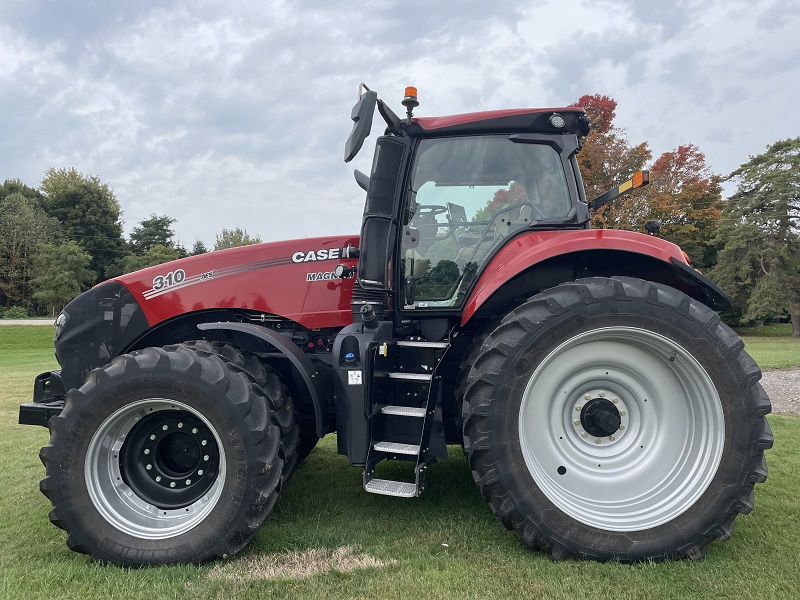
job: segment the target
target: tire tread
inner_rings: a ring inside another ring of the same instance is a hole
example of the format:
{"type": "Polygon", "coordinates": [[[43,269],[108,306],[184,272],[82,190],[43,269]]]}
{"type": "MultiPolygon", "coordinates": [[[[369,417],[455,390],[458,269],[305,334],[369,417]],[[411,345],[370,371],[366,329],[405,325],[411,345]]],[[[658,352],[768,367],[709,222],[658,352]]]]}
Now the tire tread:
{"type": "Polygon", "coordinates": [[[736,515],[749,513],[753,509],[755,484],[767,480],[767,467],[763,451],[772,446],[772,433],[764,416],[772,410],[769,399],[758,382],[761,376],[758,366],[746,353],[741,339],[710,310],[677,291],[662,285],[629,277],[579,279],[548,290],[511,311],[501,322],[475,342],[476,348],[467,353],[470,364],[462,364],[459,387],[462,391],[462,406],[464,447],[472,473],[481,493],[501,522],[530,547],[545,550],[555,561],[570,557],[631,562],[685,557],[696,560],[703,557],[709,543],[714,539],[727,540],[731,535],[736,515]],[[671,308],[688,323],[701,318],[704,328],[722,342],[720,350],[738,364],[745,388],[750,390],[749,406],[750,453],[737,486],[731,488],[729,508],[695,538],[678,548],[641,552],[633,547],[629,552],[612,555],[599,551],[595,553],[545,534],[543,526],[524,516],[504,485],[499,466],[492,455],[491,422],[507,358],[520,351],[522,340],[542,328],[546,319],[559,315],[577,305],[591,305],[601,301],[602,296],[628,302],[638,298],[652,305],[671,308]]]}
{"type": "Polygon", "coordinates": [[[105,366],[92,371],[81,389],[67,392],[64,408],[60,416],[50,420],[51,441],[39,453],[48,475],[40,482],[41,491],[51,500],[50,522],[68,532],[67,544],[70,549],[90,555],[97,560],[128,567],[152,564],[200,563],[216,558],[227,558],[242,549],[256,533],[276,502],[282,485],[286,458],[294,455],[296,436],[288,438],[289,448],[285,445],[281,425],[285,418],[276,416],[285,412],[292,413],[290,401],[283,393],[270,398],[247,372],[220,353],[208,353],[181,345],[160,348],[148,348],[117,357],[105,366]],[[94,395],[113,382],[139,377],[139,372],[178,373],[198,379],[218,393],[239,414],[250,437],[247,458],[251,486],[246,488],[237,513],[215,540],[197,546],[188,542],[175,545],[173,550],[162,550],[127,548],[116,542],[109,541],[101,531],[104,527],[88,527],[82,524],[79,513],[90,507],[82,507],[70,485],[62,480],[68,476],[69,466],[61,463],[70,446],[81,432],[94,395]]]}

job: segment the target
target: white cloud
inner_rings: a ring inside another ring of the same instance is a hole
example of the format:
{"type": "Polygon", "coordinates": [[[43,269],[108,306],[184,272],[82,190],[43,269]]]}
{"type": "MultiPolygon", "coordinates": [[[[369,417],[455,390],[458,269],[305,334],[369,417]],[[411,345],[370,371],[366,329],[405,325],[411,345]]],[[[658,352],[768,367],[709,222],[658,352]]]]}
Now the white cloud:
{"type": "MultiPolygon", "coordinates": [[[[0,9],[0,125],[5,137],[0,149],[1,179],[18,177],[35,186],[48,167],[74,166],[111,184],[123,206],[128,229],[153,212],[177,217],[176,231],[186,246],[199,238],[210,244],[220,228],[241,226],[267,240],[358,231],[363,194],[352,180],[352,167],[368,171],[370,143],[350,166],[341,162],[358,81],[365,81],[398,111],[404,85],[418,85],[422,116],[498,108],[571,103],[584,93],[605,93],[618,100],[617,120],[633,141],[648,140],[656,154],[689,142],[699,146],[716,172],[727,173],[777,139],[800,135],[792,115],[800,81],[800,52],[795,35],[800,29],[799,2],[694,1],[656,4],[643,0],[558,0],[437,3],[415,0],[403,3],[191,1],[160,2],[157,9],[138,3],[71,2],[67,5],[31,1],[3,3],[0,9]]],[[[376,120],[373,137],[383,129],[376,120]]]]}

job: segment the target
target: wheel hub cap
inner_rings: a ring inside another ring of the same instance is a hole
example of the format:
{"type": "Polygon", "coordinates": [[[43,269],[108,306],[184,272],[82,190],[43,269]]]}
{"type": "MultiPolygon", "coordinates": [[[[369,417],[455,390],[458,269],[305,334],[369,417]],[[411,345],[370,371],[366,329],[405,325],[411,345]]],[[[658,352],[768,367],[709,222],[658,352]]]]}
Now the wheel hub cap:
{"type": "Polygon", "coordinates": [[[218,473],[219,451],[214,437],[204,423],[194,415],[182,411],[162,410],[148,414],[134,425],[120,451],[120,467],[123,479],[139,497],[160,508],[174,509],[189,505],[201,498],[212,485],[218,473]]]}
{"type": "Polygon", "coordinates": [[[603,398],[594,398],[587,403],[582,409],[580,417],[581,424],[586,431],[592,436],[599,437],[607,437],[617,433],[621,424],[621,416],[619,411],[612,402],[603,398]]]}

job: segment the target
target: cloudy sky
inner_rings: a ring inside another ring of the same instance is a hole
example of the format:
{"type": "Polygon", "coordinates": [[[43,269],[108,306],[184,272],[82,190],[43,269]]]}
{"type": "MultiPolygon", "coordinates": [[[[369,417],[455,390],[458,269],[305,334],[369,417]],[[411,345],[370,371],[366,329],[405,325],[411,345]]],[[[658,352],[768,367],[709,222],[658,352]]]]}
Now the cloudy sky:
{"type": "Polygon", "coordinates": [[[800,95],[800,0],[662,0],[392,1],[366,0],[272,1],[163,0],[148,2],[104,0],[1,0],[0,5],[0,181],[14,177],[36,187],[48,167],[71,167],[99,177],[113,188],[123,208],[126,231],[151,213],[171,215],[180,241],[190,247],[197,238],[212,246],[217,231],[238,226],[267,240],[358,232],[363,195],[351,176],[354,167],[368,172],[372,145],[369,141],[353,163],[346,165],[341,158],[359,81],[364,81],[400,113],[403,87],[416,84],[421,98],[420,117],[500,108],[565,105],[588,93],[603,93],[618,100],[617,121],[634,144],[647,139],[655,155],[688,142],[700,147],[714,172],[726,174],[776,140],[800,136],[800,123],[795,106],[800,95]]]}

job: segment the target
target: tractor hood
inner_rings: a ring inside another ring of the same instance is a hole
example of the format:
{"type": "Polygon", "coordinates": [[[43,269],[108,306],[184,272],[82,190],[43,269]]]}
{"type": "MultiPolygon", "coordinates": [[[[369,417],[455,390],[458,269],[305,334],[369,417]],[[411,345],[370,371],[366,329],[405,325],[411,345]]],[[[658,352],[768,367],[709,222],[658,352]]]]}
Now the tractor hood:
{"type": "Polygon", "coordinates": [[[354,279],[337,279],[332,272],[339,263],[350,267],[355,265],[356,259],[343,258],[343,247],[358,246],[358,236],[346,236],[313,238],[258,244],[207,253],[140,270],[114,279],[129,290],[141,308],[150,326],[185,313],[221,308],[253,310],[290,319],[308,328],[341,327],[352,322],[350,303],[354,279]]]}

